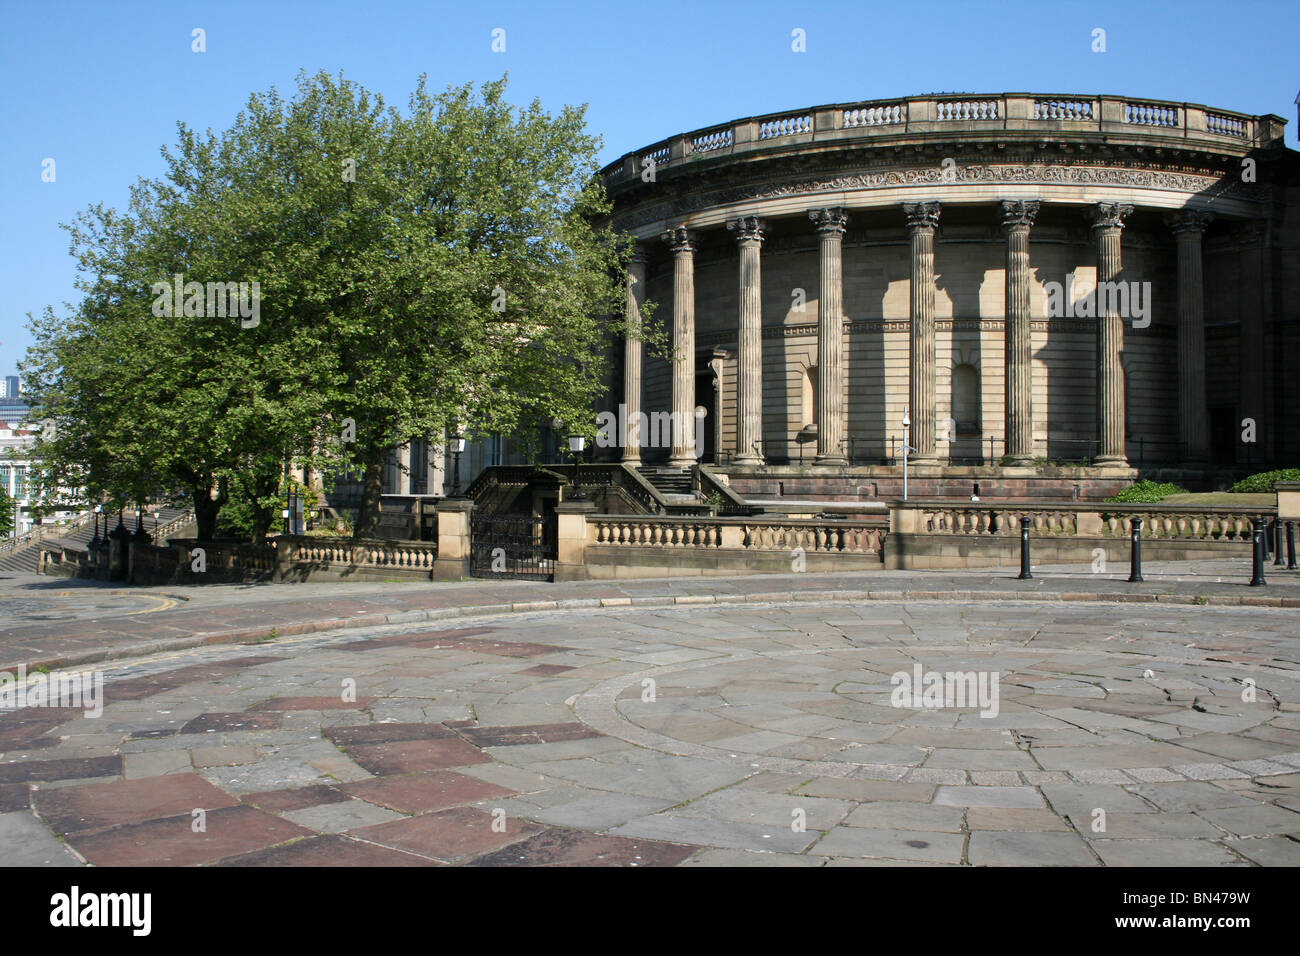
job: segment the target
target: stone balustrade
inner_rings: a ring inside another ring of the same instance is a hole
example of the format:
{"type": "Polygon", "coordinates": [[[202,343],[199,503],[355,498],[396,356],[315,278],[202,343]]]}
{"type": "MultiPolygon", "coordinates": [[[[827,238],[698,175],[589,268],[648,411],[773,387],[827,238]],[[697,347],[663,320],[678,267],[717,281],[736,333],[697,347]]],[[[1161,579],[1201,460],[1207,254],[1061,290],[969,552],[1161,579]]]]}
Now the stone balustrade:
{"type": "Polygon", "coordinates": [[[863,554],[880,554],[886,531],[883,520],[726,518],[679,518],[641,515],[633,516],[592,515],[587,517],[587,544],[597,547],[610,546],[657,548],[726,548],[747,551],[770,551],[787,552],[799,548],[806,552],[863,554]]]}
{"type": "Polygon", "coordinates": [[[1264,506],[1183,506],[1173,505],[1073,504],[1026,505],[987,503],[909,502],[895,504],[892,509],[899,517],[895,530],[937,535],[988,535],[1019,536],[1021,517],[1030,517],[1032,535],[1073,536],[1114,536],[1127,539],[1133,517],[1143,518],[1143,538],[1249,542],[1252,531],[1252,517],[1271,518],[1277,509],[1264,506]]]}
{"type": "Polygon", "coordinates": [[[1037,563],[1092,563],[1101,551],[1111,562],[1128,560],[1133,519],[1142,518],[1142,535],[1149,559],[1166,560],[1249,556],[1254,518],[1271,519],[1278,509],[1268,506],[1185,506],[1181,505],[1055,502],[1038,504],[914,501],[892,503],[885,561],[886,568],[941,568],[1016,565],[1021,517],[1029,517],[1032,548],[1037,563]]]}
{"type": "Polygon", "coordinates": [[[1098,134],[1198,141],[1208,147],[1265,146],[1283,136],[1283,123],[1279,117],[1250,115],[1211,109],[1195,104],[1105,96],[1030,94],[927,96],[822,106],[800,111],[764,115],[678,135],[626,155],[604,168],[603,174],[608,185],[639,178],[646,166],[665,167],[691,161],[692,156],[714,157],[767,149],[779,144],[931,133],[970,123],[970,130],[1019,131],[1040,134],[1055,128],[1077,132],[1095,130],[1098,134]]]}

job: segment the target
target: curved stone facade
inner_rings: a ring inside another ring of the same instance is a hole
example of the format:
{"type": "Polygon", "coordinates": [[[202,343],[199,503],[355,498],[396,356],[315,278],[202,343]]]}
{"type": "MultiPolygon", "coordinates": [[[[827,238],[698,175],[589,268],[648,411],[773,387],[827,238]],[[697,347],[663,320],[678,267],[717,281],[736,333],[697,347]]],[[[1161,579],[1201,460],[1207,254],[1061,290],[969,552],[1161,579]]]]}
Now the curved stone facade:
{"type": "Polygon", "coordinates": [[[671,138],[625,156],[603,172],[614,203],[613,226],[638,239],[638,259],[630,269],[629,312],[651,299],[681,362],[646,356],[635,340],[617,347],[621,382],[610,395],[610,408],[674,413],[687,422],[671,449],[654,434],[632,435],[620,454],[628,461],[694,461],[691,446],[736,473],[800,462],[828,469],[893,463],[901,456],[904,412],[919,468],[1082,460],[1117,477],[1140,463],[1196,468],[1295,460],[1298,429],[1284,399],[1297,340],[1297,154],[1281,145],[1284,121],[1183,104],[1118,98],[1003,95],[879,100],[748,119],[671,138]],[[696,405],[708,409],[698,444],[690,433],[696,405]],[[1246,418],[1256,422],[1255,443],[1241,441],[1246,418]]]}

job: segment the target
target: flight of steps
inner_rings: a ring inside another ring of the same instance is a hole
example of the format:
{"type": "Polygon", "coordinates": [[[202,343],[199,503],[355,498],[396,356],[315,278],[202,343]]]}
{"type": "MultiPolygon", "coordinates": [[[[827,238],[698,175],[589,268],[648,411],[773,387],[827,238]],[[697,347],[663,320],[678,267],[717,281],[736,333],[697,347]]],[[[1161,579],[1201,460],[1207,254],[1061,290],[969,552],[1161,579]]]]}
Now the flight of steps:
{"type": "Polygon", "coordinates": [[[636,470],[671,503],[699,503],[692,489],[692,475],[690,469],[665,466],[641,466],[636,470]]]}
{"type": "MultiPolygon", "coordinates": [[[[18,550],[0,555],[0,573],[37,573],[39,556],[39,542],[33,542],[18,550]]],[[[156,516],[159,528],[185,513],[185,508],[165,507],[146,512],[143,523],[145,530],[152,533],[156,516]]],[[[94,535],[95,525],[93,521],[83,526],[68,529],[65,533],[57,535],[57,539],[78,545],[83,549],[94,535]]],[[[123,522],[129,531],[134,531],[136,526],[136,516],[134,511],[127,511],[123,522]]],[[[115,514],[111,519],[109,530],[116,527],[117,519],[115,514]]],[[[103,531],[102,518],[99,529],[103,531]]]]}

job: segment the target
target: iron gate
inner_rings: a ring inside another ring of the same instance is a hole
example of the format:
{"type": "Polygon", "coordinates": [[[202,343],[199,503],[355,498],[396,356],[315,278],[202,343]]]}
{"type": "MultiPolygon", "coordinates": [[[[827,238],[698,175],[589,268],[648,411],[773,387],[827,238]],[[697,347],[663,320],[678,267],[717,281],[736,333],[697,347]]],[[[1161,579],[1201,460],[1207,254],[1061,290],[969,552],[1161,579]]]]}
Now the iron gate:
{"type": "Polygon", "coordinates": [[[509,578],[553,581],[557,547],[557,519],[555,515],[540,516],[482,513],[476,511],[471,514],[470,576],[481,578],[509,578]]]}

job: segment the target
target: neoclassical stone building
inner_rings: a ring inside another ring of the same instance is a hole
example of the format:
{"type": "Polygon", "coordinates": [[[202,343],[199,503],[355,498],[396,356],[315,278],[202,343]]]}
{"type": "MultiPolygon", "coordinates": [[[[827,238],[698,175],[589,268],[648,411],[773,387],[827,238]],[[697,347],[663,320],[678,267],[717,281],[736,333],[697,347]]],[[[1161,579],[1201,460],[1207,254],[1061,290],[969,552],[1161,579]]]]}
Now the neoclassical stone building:
{"type": "Polygon", "coordinates": [[[696,407],[704,408],[699,448],[742,493],[839,497],[896,494],[905,414],[909,416],[915,493],[968,493],[973,479],[993,493],[1101,494],[1156,466],[1177,469],[1194,485],[1236,470],[1300,463],[1300,421],[1291,398],[1300,323],[1300,155],[1283,145],[1284,120],[1176,103],[1109,96],[925,96],[822,107],[747,119],[677,136],[628,154],[604,170],[616,228],[637,238],[637,254],[629,270],[628,317],[636,323],[646,299],[654,301],[679,361],[654,358],[634,336],[619,344],[607,411],[676,413],[684,425],[672,447],[652,447],[643,433],[610,454],[632,464],[694,464],[696,407]],[[1051,462],[1087,462],[1085,467],[1053,468],[1051,462]]]}

